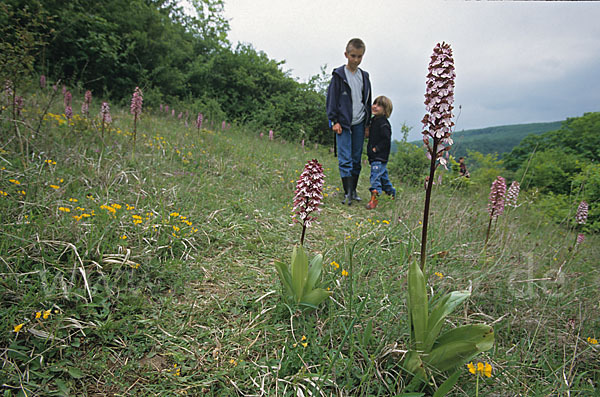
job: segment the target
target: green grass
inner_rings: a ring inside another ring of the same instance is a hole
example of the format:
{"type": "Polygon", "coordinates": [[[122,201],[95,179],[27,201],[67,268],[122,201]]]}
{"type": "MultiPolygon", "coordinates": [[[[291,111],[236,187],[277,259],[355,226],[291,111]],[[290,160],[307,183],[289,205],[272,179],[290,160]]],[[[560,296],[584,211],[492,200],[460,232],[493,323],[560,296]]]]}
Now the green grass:
{"type": "MultiPolygon", "coordinates": [[[[181,122],[145,109],[138,127],[137,145],[134,155],[131,141],[132,115],[113,109],[113,128],[101,139],[96,121],[76,120],[72,127],[49,116],[36,136],[29,139],[30,154],[24,160],[7,109],[1,113],[0,190],[8,194],[0,197],[0,293],[1,297],[0,380],[5,395],[295,395],[316,385],[323,395],[390,395],[402,393],[408,380],[400,362],[408,346],[410,333],[406,308],[406,273],[409,261],[419,257],[424,192],[421,187],[400,186],[395,202],[384,196],[375,212],[366,210],[363,205],[341,206],[337,162],[327,148],[259,139],[259,132],[236,127],[226,131],[188,128],[181,122]],[[315,157],[325,166],[325,197],[318,223],[308,229],[305,245],[309,254],[323,253],[325,269],[321,284],[333,290],[332,298],[315,311],[303,313],[283,304],[273,260],[289,261],[293,245],[298,243],[302,227],[292,224],[291,207],[295,183],[305,163],[315,157]],[[47,319],[34,317],[45,310],[52,310],[47,319]],[[12,329],[23,322],[18,335],[12,329]]],[[[438,293],[471,287],[472,297],[447,326],[481,322],[494,325],[496,340],[493,350],[476,359],[493,364],[493,377],[479,382],[481,395],[595,395],[600,387],[600,349],[586,338],[600,338],[598,278],[599,236],[590,236],[573,252],[574,232],[553,225],[535,211],[522,192],[522,207],[508,210],[499,220],[485,252],[483,246],[488,219],[485,188],[456,189],[443,184],[434,188],[426,272],[432,292],[438,293]]],[[[40,92],[27,97],[24,124],[18,124],[22,137],[35,128],[47,96],[40,92]]],[[[452,395],[469,396],[475,394],[475,379],[465,368],[452,395]]],[[[366,164],[358,188],[366,200],[368,186],[368,168],[366,164]]]]}

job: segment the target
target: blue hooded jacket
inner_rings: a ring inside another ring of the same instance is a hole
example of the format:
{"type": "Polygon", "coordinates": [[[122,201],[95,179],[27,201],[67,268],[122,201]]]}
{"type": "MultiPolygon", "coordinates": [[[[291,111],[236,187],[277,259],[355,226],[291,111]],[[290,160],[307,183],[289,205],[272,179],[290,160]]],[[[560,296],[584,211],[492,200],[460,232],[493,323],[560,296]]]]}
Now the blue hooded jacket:
{"type": "MultiPolygon", "coordinates": [[[[352,120],[352,101],[350,87],[344,70],[345,66],[335,68],[332,74],[333,76],[328,88],[326,104],[327,108],[327,118],[331,121],[332,125],[339,122],[343,129],[350,129],[352,120]]],[[[362,74],[363,80],[363,91],[362,102],[365,107],[365,120],[369,120],[371,115],[371,85],[368,73],[359,68],[362,74]]]]}

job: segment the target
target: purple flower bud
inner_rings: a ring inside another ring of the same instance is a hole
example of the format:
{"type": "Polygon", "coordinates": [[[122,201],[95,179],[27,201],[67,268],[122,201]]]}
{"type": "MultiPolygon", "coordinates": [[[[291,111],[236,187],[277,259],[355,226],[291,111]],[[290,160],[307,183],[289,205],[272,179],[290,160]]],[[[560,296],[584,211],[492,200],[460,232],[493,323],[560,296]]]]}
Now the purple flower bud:
{"type": "Polygon", "coordinates": [[[70,120],[71,120],[73,116],[73,112],[71,106],[69,105],[68,104],[65,108],[65,115],[69,121],[70,120]]]}
{"type": "Polygon", "coordinates": [[[581,202],[578,207],[575,218],[577,223],[580,224],[585,224],[587,220],[588,214],[588,205],[586,201],[581,201],[581,202]]]}
{"type": "Polygon", "coordinates": [[[132,96],[130,111],[134,116],[139,117],[142,111],[143,98],[142,93],[142,92],[139,87],[136,87],[132,96]]]}
{"type": "Polygon", "coordinates": [[[510,186],[507,192],[506,197],[506,205],[513,207],[517,207],[517,200],[520,190],[520,185],[518,181],[513,181],[510,186]]]}
{"type": "Polygon", "coordinates": [[[503,214],[504,209],[505,198],[506,190],[506,182],[504,178],[499,175],[494,181],[491,186],[491,191],[489,196],[488,211],[490,213],[490,217],[495,218],[503,214]]]}

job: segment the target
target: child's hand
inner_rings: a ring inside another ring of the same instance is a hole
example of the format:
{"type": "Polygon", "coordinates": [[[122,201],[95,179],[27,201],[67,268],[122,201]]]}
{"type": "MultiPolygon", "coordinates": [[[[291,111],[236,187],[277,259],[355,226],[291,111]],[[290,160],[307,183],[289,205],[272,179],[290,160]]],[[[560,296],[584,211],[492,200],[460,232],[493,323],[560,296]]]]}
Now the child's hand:
{"type": "Polygon", "coordinates": [[[340,134],[342,133],[342,128],[340,124],[341,123],[337,123],[333,125],[332,130],[339,135],[340,134]]]}
{"type": "Polygon", "coordinates": [[[376,148],[374,146],[372,149],[373,152],[376,152],[376,148]]]}
{"type": "Polygon", "coordinates": [[[368,138],[369,137],[370,129],[369,127],[366,127],[365,132],[365,138],[368,138]]]}

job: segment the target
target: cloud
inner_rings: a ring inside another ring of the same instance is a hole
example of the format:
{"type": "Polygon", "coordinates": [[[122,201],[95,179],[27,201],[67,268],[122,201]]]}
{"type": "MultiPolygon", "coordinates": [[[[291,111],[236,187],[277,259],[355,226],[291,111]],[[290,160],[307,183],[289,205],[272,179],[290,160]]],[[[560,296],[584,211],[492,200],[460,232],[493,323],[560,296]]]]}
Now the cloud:
{"type": "Polygon", "coordinates": [[[306,0],[302,2],[285,0],[234,0],[226,2],[226,16],[232,18],[230,40],[248,42],[274,59],[286,61],[284,67],[302,81],[318,73],[322,65],[327,64],[329,70],[344,63],[343,53],[346,42],[353,37],[361,37],[368,47],[362,66],[371,75],[374,93],[388,95],[394,103],[394,113],[390,119],[397,139],[403,122],[413,127],[411,138],[419,139],[422,118],[425,111],[423,100],[427,67],[432,50],[437,42],[446,41],[453,47],[456,69],[456,107],[463,106],[457,128],[466,129],[513,123],[552,121],[580,115],[587,111],[600,111],[599,77],[600,57],[600,4],[591,2],[422,2],[371,0],[356,0],[352,3],[306,0]]]}

